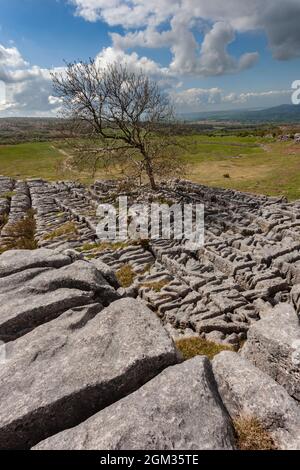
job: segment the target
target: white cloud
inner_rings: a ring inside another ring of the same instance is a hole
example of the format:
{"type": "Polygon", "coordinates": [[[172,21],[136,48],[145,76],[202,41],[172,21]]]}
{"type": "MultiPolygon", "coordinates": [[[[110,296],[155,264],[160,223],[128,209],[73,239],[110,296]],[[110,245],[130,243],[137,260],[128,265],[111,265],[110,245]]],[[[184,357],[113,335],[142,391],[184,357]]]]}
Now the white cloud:
{"type": "Polygon", "coordinates": [[[6,97],[5,102],[1,103],[0,112],[6,115],[39,115],[56,113],[60,104],[48,98],[52,95],[52,86],[51,71],[37,66],[31,66],[23,58],[17,48],[6,48],[0,44],[0,79],[5,85],[5,91],[6,97]]]}
{"type": "Polygon", "coordinates": [[[7,67],[0,68],[0,80],[3,80],[7,84],[19,83],[37,79],[44,79],[49,81],[51,78],[49,69],[44,69],[37,66],[30,67],[28,63],[28,67],[20,69],[14,69],[12,70],[7,67]]]}
{"type": "Polygon", "coordinates": [[[176,107],[198,108],[203,105],[212,104],[218,104],[222,102],[222,90],[218,88],[203,89],[201,88],[191,88],[177,92],[172,92],[171,97],[176,107]]]}
{"type": "Polygon", "coordinates": [[[259,55],[256,53],[247,53],[241,56],[239,60],[234,59],[227,51],[227,48],[230,43],[234,41],[235,35],[233,28],[229,23],[216,22],[213,27],[206,35],[203,42],[201,50],[200,59],[198,63],[196,61],[195,66],[196,72],[201,75],[222,75],[226,73],[233,73],[251,67],[258,59],[259,55]]]}
{"type": "Polygon", "coordinates": [[[48,97],[48,101],[50,105],[60,106],[63,102],[62,98],[61,98],[54,96],[51,95],[48,97]]]}
{"type": "Polygon", "coordinates": [[[28,64],[22,57],[20,53],[17,49],[16,47],[12,47],[6,48],[2,45],[0,43],[0,69],[3,67],[7,67],[14,68],[21,67],[29,65],[28,64]]]}
{"type": "Polygon", "coordinates": [[[223,108],[225,104],[225,108],[232,107],[252,107],[256,106],[267,107],[274,105],[274,100],[279,100],[275,104],[280,104],[284,100],[291,96],[291,90],[272,90],[257,92],[247,92],[237,93],[233,92],[227,93],[222,89],[218,88],[211,88],[207,89],[201,88],[191,88],[183,90],[172,90],[170,93],[171,98],[175,105],[178,111],[196,111],[223,108]]]}
{"type": "Polygon", "coordinates": [[[246,103],[250,101],[254,98],[274,98],[287,97],[291,96],[291,90],[269,90],[271,91],[257,92],[248,92],[242,93],[236,97],[236,99],[232,102],[239,103],[246,103]]]}
{"type": "MultiPolygon", "coordinates": [[[[298,23],[300,15],[300,0],[192,0],[64,0],[75,5],[77,14],[89,21],[105,21],[109,26],[121,25],[124,29],[123,34],[111,33],[112,45],[103,49],[95,59],[103,66],[112,62],[125,63],[134,70],[142,69],[169,90],[177,105],[191,107],[199,106],[236,105],[256,103],[260,100],[279,100],[289,96],[287,91],[246,92],[238,94],[234,92],[225,92],[218,88],[192,88],[181,91],[179,81],[184,83],[184,77],[204,77],[238,73],[255,65],[259,57],[257,51],[245,50],[237,58],[230,53],[230,44],[235,41],[238,33],[250,31],[264,31],[267,37],[274,57],[281,60],[286,60],[300,55],[300,29],[298,23]],[[153,49],[167,47],[172,55],[170,62],[165,67],[146,56],[144,52],[142,58],[133,50],[138,47],[153,49]]],[[[53,96],[50,71],[41,67],[28,64],[16,47],[12,43],[8,48],[0,44],[0,79],[6,83],[7,93],[6,112],[27,114],[40,113],[55,113],[59,108],[60,104],[53,96]]]]}
{"type": "MultiPolygon", "coordinates": [[[[190,71],[195,67],[201,68],[209,73],[210,69],[216,70],[215,62],[224,62],[227,69],[241,68],[246,66],[240,62],[246,58],[235,61],[226,54],[226,43],[232,39],[232,30],[222,23],[218,23],[207,35],[203,45],[198,63],[193,62],[193,56],[177,65],[173,63],[169,68],[160,67],[156,62],[146,57],[139,57],[136,52],[126,53],[122,48],[110,47],[103,49],[96,59],[100,66],[104,67],[113,62],[125,64],[134,70],[142,69],[159,83],[169,94],[177,110],[196,110],[216,108],[226,105],[244,106],[262,102],[271,105],[274,99],[285,99],[291,94],[291,90],[276,90],[257,92],[229,93],[219,88],[195,88],[182,89],[184,82],[179,82],[176,68],[186,67],[190,71]]],[[[51,71],[37,66],[30,66],[22,57],[18,50],[14,48],[13,53],[6,53],[7,60],[2,59],[0,70],[0,80],[4,80],[6,87],[6,102],[1,104],[0,111],[2,115],[56,115],[61,106],[61,100],[53,96],[51,75],[51,71]]],[[[54,70],[63,71],[62,67],[54,70]]],[[[0,50],[6,49],[0,45],[0,50]]]]}
{"type": "Polygon", "coordinates": [[[68,1],[76,6],[76,14],[88,20],[93,22],[101,19],[111,26],[117,25],[121,25],[127,28],[140,27],[152,24],[157,25],[165,21],[172,16],[175,10],[179,9],[181,5],[181,0],[94,0],[70,0],[68,1]]]}
{"type": "Polygon", "coordinates": [[[180,17],[174,17],[171,23],[171,29],[160,33],[151,27],[142,31],[130,32],[123,36],[116,33],[111,34],[114,48],[124,50],[138,46],[152,48],[169,47],[174,55],[169,67],[171,72],[183,75],[205,76],[222,75],[228,73],[234,73],[253,66],[259,58],[259,53],[245,53],[237,60],[228,54],[227,48],[231,42],[235,40],[235,33],[233,28],[229,23],[219,22],[215,23],[211,29],[206,32],[202,45],[198,44],[193,33],[189,29],[186,18],[180,17]]]}
{"type": "MultiPolygon", "coordinates": [[[[299,0],[197,0],[68,0],[76,6],[76,13],[90,21],[102,20],[111,26],[117,25],[137,30],[126,34],[122,37],[113,34],[113,39],[116,46],[125,48],[140,45],[148,47],[161,47],[167,45],[173,52],[173,63],[176,70],[182,66],[182,71],[185,72],[191,69],[200,74],[204,71],[202,66],[195,67],[194,63],[197,59],[197,49],[201,49],[201,44],[197,44],[193,28],[200,26],[204,23],[213,25],[212,32],[216,35],[215,24],[221,23],[229,29],[229,24],[234,32],[257,31],[264,31],[267,37],[274,57],[280,60],[284,60],[300,56],[300,30],[299,26],[300,8],[299,0]],[[160,33],[157,26],[170,21],[170,31],[160,33]],[[183,58],[187,52],[188,59],[183,58]]],[[[233,58],[226,53],[217,55],[213,49],[207,52],[205,59],[208,63],[207,71],[214,74],[236,71],[253,65],[258,57],[249,51],[239,59],[239,67],[232,63],[233,58]],[[212,59],[214,53],[216,57],[212,59]]],[[[211,33],[207,40],[203,39],[206,44],[211,42],[211,33]]]]}
{"type": "Polygon", "coordinates": [[[142,69],[145,73],[154,77],[158,79],[165,77],[169,75],[168,69],[162,68],[154,61],[145,57],[139,57],[136,52],[132,52],[131,54],[127,54],[121,49],[111,47],[107,47],[102,50],[96,57],[96,63],[98,63],[100,67],[105,67],[112,63],[116,63],[126,65],[133,70],[137,71],[142,69]]]}
{"type": "Polygon", "coordinates": [[[125,28],[132,28],[123,35],[116,33],[111,34],[114,48],[124,50],[139,46],[151,48],[169,47],[173,56],[169,69],[177,74],[203,76],[238,72],[239,70],[253,66],[258,57],[257,53],[248,52],[237,59],[232,58],[227,51],[227,47],[235,38],[235,30],[229,21],[216,21],[209,29],[207,19],[203,19],[199,5],[204,1],[182,0],[116,0],[112,1],[98,0],[71,0],[77,7],[76,13],[93,22],[100,19],[112,26],[120,24],[125,28]],[[197,41],[195,33],[197,29],[205,35],[202,44],[197,41]],[[170,24],[169,29],[161,31],[157,27],[166,21],[170,24]]]}

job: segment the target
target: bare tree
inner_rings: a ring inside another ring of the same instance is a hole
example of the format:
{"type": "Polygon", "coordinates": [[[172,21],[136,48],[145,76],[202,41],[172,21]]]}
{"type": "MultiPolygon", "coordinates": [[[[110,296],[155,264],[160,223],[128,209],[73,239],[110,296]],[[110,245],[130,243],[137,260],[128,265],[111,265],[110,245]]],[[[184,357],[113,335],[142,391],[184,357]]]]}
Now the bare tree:
{"type": "Polygon", "coordinates": [[[153,189],[156,189],[156,176],[163,172],[164,177],[171,173],[175,175],[180,166],[175,150],[176,144],[174,137],[170,135],[170,128],[173,118],[172,108],[166,95],[162,93],[157,84],[148,77],[142,71],[136,72],[131,71],[125,66],[114,64],[104,69],[99,67],[95,61],[83,62],[67,64],[66,72],[52,75],[55,94],[62,100],[62,105],[65,117],[70,118],[80,127],[85,126],[90,138],[90,145],[79,140],[77,151],[79,165],[83,166],[89,162],[95,172],[99,162],[106,162],[110,164],[114,161],[122,162],[131,168],[131,173],[142,179],[142,174],[146,174],[153,189]]]}

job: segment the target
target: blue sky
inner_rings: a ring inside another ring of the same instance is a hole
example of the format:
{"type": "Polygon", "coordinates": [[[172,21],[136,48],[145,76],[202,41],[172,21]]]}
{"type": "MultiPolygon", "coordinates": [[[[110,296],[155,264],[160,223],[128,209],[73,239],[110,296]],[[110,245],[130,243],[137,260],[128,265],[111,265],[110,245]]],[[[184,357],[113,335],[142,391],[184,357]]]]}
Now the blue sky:
{"type": "Polygon", "coordinates": [[[194,111],[224,109],[264,107],[290,102],[291,83],[300,78],[300,0],[255,0],[251,2],[244,0],[161,0],[0,0],[0,79],[6,83],[6,103],[0,104],[0,115],[54,115],[59,109],[58,103],[52,95],[50,71],[63,66],[64,60],[71,61],[98,57],[99,63],[104,66],[110,61],[127,62],[130,67],[143,68],[168,91],[179,111],[194,111]]]}
{"type": "Polygon", "coordinates": [[[104,22],[90,23],[80,17],[74,16],[74,7],[64,1],[48,0],[0,0],[1,10],[0,23],[1,27],[0,36],[0,43],[8,46],[11,40],[20,51],[23,57],[32,64],[37,64],[42,67],[50,67],[63,65],[63,59],[72,61],[77,58],[84,58],[93,57],[103,48],[110,44],[108,33],[109,28],[104,22]]]}

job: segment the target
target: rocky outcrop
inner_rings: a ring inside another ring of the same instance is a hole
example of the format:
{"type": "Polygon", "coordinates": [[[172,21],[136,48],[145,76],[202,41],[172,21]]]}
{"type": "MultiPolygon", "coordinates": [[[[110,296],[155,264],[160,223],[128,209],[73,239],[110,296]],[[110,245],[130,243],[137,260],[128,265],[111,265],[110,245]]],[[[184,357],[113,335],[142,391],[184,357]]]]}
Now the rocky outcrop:
{"type": "Polygon", "coordinates": [[[35,250],[15,250],[4,252],[0,257],[0,340],[5,342],[6,359],[0,370],[0,448],[28,448],[44,440],[38,448],[60,447],[60,441],[64,448],[162,448],[180,449],[235,448],[231,423],[237,412],[251,415],[260,420],[281,448],[298,448],[298,412],[294,404],[299,401],[300,355],[299,348],[300,266],[300,201],[289,203],[283,198],[273,198],[207,187],[182,180],[162,182],[155,193],[145,186],[125,192],[116,181],[99,181],[90,187],[68,181],[50,183],[40,180],[16,181],[0,176],[0,253],[12,247],[39,247],[35,250]],[[116,204],[117,195],[128,195],[128,203],[200,203],[205,205],[205,246],[195,249],[182,240],[160,239],[109,243],[98,240],[96,209],[100,202],[116,204]],[[214,376],[208,361],[202,357],[179,365],[180,359],[169,335],[175,338],[200,338],[239,350],[244,343],[241,355],[231,354],[218,356],[213,363],[214,376]]]}
{"type": "Polygon", "coordinates": [[[265,314],[263,319],[252,325],[248,333],[248,339],[242,350],[242,355],[275,380],[286,389],[289,394],[298,401],[300,400],[300,329],[299,320],[293,307],[288,304],[280,304],[265,314]]]}
{"type": "Polygon", "coordinates": [[[51,435],[82,422],[93,414],[135,390],[166,367],[178,362],[179,358],[172,341],[160,324],[156,316],[141,303],[133,299],[123,299],[112,303],[107,309],[101,311],[101,305],[97,304],[71,310],[65,313],[58,318],[43,325],[19,339],[7,345],[8,359],[0,370],[0,449],[28,448],[51,435]]]}
{"type": "Polygon", "coordinates": [[[46,440],[34,448],[38,450],[54,449],[56,450],[77,449],[81,450],[106,449],[130,450],[134,449],[153,450],[229,450],[234,448],[235,444],[234,434],[231,422],[220,400],[209,362],[205,357],[198,357],[182,364],[170,367],[142,387],[137,391],[100,412],[75,428],[63,432],[46,440]]]}
{"type": "Polygon", "coordinates": [[[56,253],[52,250],[42,249],[32,251],[24,250],[11,250],[3,253],[0,258],[0,276],[1,278],[30,269],[39,268],[59,268],[63,266],[71,264],[71,258],[65,255],[56,253]]]}
{"type": "Polygon", "coordinates": [[[120,289],[120,284],[118,281],[114,270],[107,265],[99,259],[94,259],[90,261],[95,265],[97,269],[107,281],[111,285],[116,289],[120,289]]]}
{"type": "MultiPolygon", "coordinates": [[[[16,231],[16,224],[26,216],[28,212],[31,207],[31,203],[29,189],[27,183],[23,181],[17,181],[14,185],[14,191],[8,193],[6,198],[9,202],[9,211],[7,211],[7,217],[6,224],[2,227],[1,232],[0,243],[0,247],[4,246],[9,246],[20,234],[15,233],[16,231]]],[[[1,179],[0,182],[1,185],[1,179]]]]}
{"type": "Polygon", "coordinates": [[[103,277],[94,265],[83,260],[72,262],[70,255],[58,254],[46,249],[41,249],[36,251],[18,250],[7,252],[0,256],[0,301],[2,305],[0,320],[0,340],[7,342],[13,340],[31,330],[37,326],[58,316],[69,309],[97,302],[104,306],[119,297],[114,289],[103,277]]]}
{"type": "Polygon", "coordinates": [[[233,352],[225,351],[216,356],[212,363],[214,375],[217,383],[219,392],[223,402],[231,416],[233,420],[242,416],[242,417],[258,419],[272,436],[276,444],[282,449],[289,449],[291,450],[300,449],[300,408],[296,401],[290,397],[286,390],[268,375],[263,372],[241,356],[233,352]]]}
{"type": "MultiPolygon", "coordinates": [[[[291,291],[291,300],[295,308],[299,318],[300,318],[300,284],[298,284],[294,286],[291,291]]],[[[299,272],[300,274],[300,269],[299,272]]]]}
{"type": "Polygon", "coordinates": [[[131,286],[120,295],[139,296],[145,300],[150,308],[158,312],[163,322],[179,330],[191,329],[202,336],[219,335],[225,343],[235,341],[236,348],[246,338],[249,327],[260,318],[262,303],[274,306],[281,302],[293,302],[299,311],[297,288],[299,284],[300,240],[300,201],[289,203],[283,198],[275,198],[207,187],[182,180],[162,182],[157,191],[153,192],[147,187],[125,191],[119,187],[117,181],[98,181],[89,187],[68,181],[50,183],[40,180],[30,180],[25,183],[0,177],[0,195],[12,189],[11,202],[6,201],[4,211],[8,218],[1,229],[5,235],[5,225],[18,218],[25,216],[28,203],[35,214],[35,241],[38,247],[78,249],[85,258],[93,259],[106,280],[118,290],[118,282],[115,278],[115,272],[127,265],[133,270],[135,277],[131,286]],[[151,240],[140,245],[128,243],[98,248],[96,231],[97,221],[96,212],[98,204],[102,202],[116,204],[117,195],[128,195],[128,203],[200,203],[205,205],[205,246],[199,250],[190,250],[182,240],[151,240]],[[150,286],[154,283],[165,284],[159,289],[150,286]],[[100,267],[100,263],[106,264],[106,275],[100,267]]]}

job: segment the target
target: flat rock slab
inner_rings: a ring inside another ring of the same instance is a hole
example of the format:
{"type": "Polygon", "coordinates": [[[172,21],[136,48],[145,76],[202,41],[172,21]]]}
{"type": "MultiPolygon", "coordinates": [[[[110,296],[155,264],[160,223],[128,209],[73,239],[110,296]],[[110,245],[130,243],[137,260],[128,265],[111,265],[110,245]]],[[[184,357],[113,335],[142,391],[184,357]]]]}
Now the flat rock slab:
{"type": "Polygon", "coordinates": [[[248,359],[256,366],[275,380],[286,389],[289,394],[295,399],[300,400],[300,327],[298,317],[292,305],[283,303],[278,305],[267,313],[265,313],[263,319],[253,324],[249,330],[248,335],[248,339],[242,350],[242,356],[248,359]]]}
{"type": "Polygon", "coordinates": [[[288,394],[284,388],[263,372],[238,354],[230,351],[224,351],[217,355],[212,362],[214,374],[222,400],[232,418],[234,419],[240,416],[249,417],[253,417],[259,420],[263,426],[273,437],[279,448],[287,450],[300,449],[300,408],[295,400],[288,394]]]}
{"type": "Polygon", "coordinates": [[[4,253],[0,256],[0,278],[28,269],[33,268],[50,267],[55,268],[59,268],[68,264],[71,264],[72,261],[70,257],[65,255],[56,253],[52,250],[42,248],[35,250],[11,250],[4,253]]]}
{"type": "Polygon", "coordinates": [[[42,294],[31,295],[19,297],[18,296],[12,297],[6,302],[0,297],[0,302],[3,302],[0,308],[0,341],[7,342],[14,340],[27,333],[36,327],[58,316],[69,309],[75,307],[88,304],[93,302],[93,298],[91,293],[73,289],[58,289],[42,294]]]}
{"type": "Polygon", "coordinates": [[[0,340],[6,342],[14,340],[39,325],[56,317],[71,308],[91,303],[100,302],[104,307],[120,297],[115,290],[104,278],[94,265],[86,261],[80,260],[73,262],[69,256],[55,254],[52,250],[43,250],[32,251],[25,251],[18,254],[9,251],[0,257],[0,270],[10,259],[12,263],[16,259],[17,272],[5,270],[5,276],[0,278],[0,340]]]}
{"type": "MultiPolygon", "coordinates": [[[[291,293],[291,299],[294,306],[299,317],[300,317],[300,284],[297,284],[292,288],[291,293]]],[[[300,268],[299,271],[300,273],[300,268]]]]}
{"type": "Polygon", "coordinates": [[[109,283],[111,285],[116,289],[120,288],[120,285],[115,274],[115,271],[110,267],[99,259],[92,259],[91,262],[95,265],[97,269],[102,275],[109,283]]]}
{"type": "Polygon", "coordinates": [[[99,304],[71,310],[52,321],[37,328],[21,338],[7,345],[8,360],[0,368],[0,449],[27,449],[49,436],[78,424],[100,410],[135,390],[166,367],[179,361],[178,353],[172,341],[156,316],[142,303],[133,299],[123,299],[113,303],[102,312],[99,304]]]}
{"type": "Polygon", "coordinates": [[[120,401],[108,407],[75,428],[65,431],[42,442],[34,448],[38,450],[95,450],[133,450],[137,449],[150,450],[192,450],[233,449],[235,444],[233,431],[230,420],[220,400],[208,359],[204,357],[197,357],[184,363],[168,368],[138,390],[120,401]]]}

